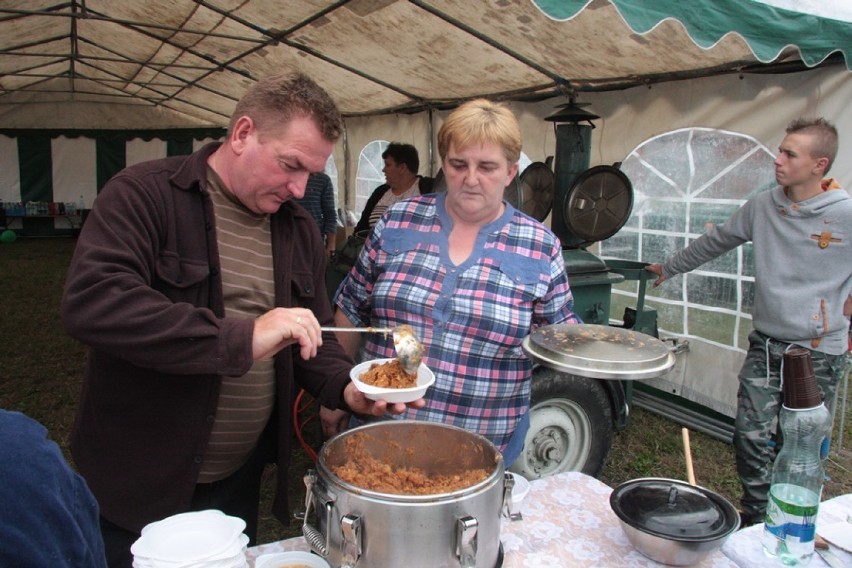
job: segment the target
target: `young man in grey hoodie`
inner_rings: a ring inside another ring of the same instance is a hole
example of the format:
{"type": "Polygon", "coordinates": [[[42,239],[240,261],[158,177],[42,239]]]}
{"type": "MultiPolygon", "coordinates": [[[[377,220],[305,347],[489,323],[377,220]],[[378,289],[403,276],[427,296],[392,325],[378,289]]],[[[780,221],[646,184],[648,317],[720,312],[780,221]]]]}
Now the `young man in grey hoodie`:
{"type": "Polygon", "coordinates": [[[777,186],[750,199],[726,223],[714,227],[664,263],[649,265],[646,269],[658,275],[655,286],[676,275],[687,272],[746,242],[752,241],[754,253],[755,294],[752,316],[754,329],[749,336],[749,349],[739,376],[738,402],[734,438],[738,474],[743,487],[741,519],[746,526],[764,521],[774,454],[769,442],[782,403],[780,379],[782,355],[790,347],[804,347],[810,351],[817,380],[824,400],[830,409],[835,399],[838,383],[845,369],[845,354],[848,348],[849,317],[852,312],[852,197],[832,179],[823,179],[835,159],[839,137],[834,126],[821,119],[792,121],[788,126],[775,163],[777,186]]]}

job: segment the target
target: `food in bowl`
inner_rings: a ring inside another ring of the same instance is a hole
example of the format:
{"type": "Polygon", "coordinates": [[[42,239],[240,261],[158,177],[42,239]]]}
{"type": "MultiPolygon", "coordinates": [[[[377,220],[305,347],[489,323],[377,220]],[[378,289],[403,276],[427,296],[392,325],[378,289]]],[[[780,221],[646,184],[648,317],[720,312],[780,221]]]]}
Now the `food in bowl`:
{"type": "Polygon", "coordinates": [[[382,363],[373,362],[368,370],[362,373],[359,378],[362,383],[381,388],[408,388],[415,387],[417,383],[417,373],[411,374],[407,373],[398,358],[388,362],[382,363]]]}
{"type": "Polygon", "coordinates": [[[399,388],[381,387],[368,384],[361,380],[362,375],[371,369],[372,365],[381,365],[398,360],[394,358],[372,360],[360,363],[350,370],[350,378],[358,390],[364,394],[366,398],[373,400],[384,400],[390,403],[408,403],[423,397],[427,390],[435,381],[434,373],[423,363],[418,366],[416,377],[416,385],[405,388],[399,388]]]}
{"type": "Polygon", "coordinates": [[[329,563],[319,556],[306,551],[289,551],[287,552],[269,553],[258,556],[255,562],[255,568],[330,568],[329,563]]]}
{"type": "MultiPolygon", "coordinates": [[[[484,480],[490,475],[490,471],[480,468],[474,468],[448,474],[438,473],[430,473],[418,467],[392,464],[376,458],[365,449],[362,436],[354,434],[344,441],[348,459],[340,465],[331,467],[333,473],[342,480],[360,488],[382,493],[405,495],[427,495],[449,493],[470,487],[484,480]]],[[[413,448],[408,448],[405,452],[413,452],[413,448]]]]}

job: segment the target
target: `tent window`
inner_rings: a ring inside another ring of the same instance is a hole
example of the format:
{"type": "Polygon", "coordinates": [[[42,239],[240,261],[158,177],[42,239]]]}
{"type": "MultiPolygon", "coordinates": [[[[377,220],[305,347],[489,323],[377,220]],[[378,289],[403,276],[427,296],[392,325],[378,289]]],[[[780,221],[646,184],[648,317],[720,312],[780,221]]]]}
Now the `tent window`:
{"type": "Polygon", "coordinates": [[[532,162],[528,156],[522,151],[519,158],[518,163],[518,175],[522,174],[526,169],[532,162]]]}
{"type": "MultiPolygon", "coordinates": [[[[335,211],[337,211],[340,203],[338,176],[338,171],[333,154],[328,159],[324,168],[324,173],[328,175],[332,183],[335,207],[335,211]]],[[[343,223],[339,214],[338,217],[338,225],[343,227],[343,223]]]]}
{"type": "Polygon", "coordinates": [[[384,163],[381,155],[390,143],[384,140],[374,140],[366,145],[360,152],[355,184],[356,195],[355,210],[355,216],[359,218],[372,192],[380,185],[385,184],[385,177],[382,171],[384,163]]]}
{"type": "MultiPolygon", "coordinates": [[[[747,135],[706,128],[689,128],[669,132],[644,141],[623,160],[622,169],[632,182],[634,191],[634,208],[624,228],[616,235],[601,243],[601,255],[605,258],[661,262],[697,238],[712,226],[723,223],[749,198],[774,186],[774,155],[762,144],[747,135]]],[[[647,305],[657,310],[659,328],[680,335],[697,336],[742,350],[746,349],[752,309],[754,284],[751,243],[746,243],[689,273],[675,278],[658,288],[646,288],[647,305]]],[[[624,306],[634,306],[639,282],[627,281],[614,288],[612,315],[622,314],[624,306]]]]}

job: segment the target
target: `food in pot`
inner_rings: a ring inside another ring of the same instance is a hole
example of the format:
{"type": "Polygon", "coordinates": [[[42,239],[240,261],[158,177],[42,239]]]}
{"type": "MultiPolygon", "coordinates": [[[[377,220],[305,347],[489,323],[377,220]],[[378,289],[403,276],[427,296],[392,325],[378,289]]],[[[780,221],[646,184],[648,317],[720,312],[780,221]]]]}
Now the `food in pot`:
{"type": "MultiPolygon", "coordinates": [[[[486,479],[490,472],[484,469],[470,469],[450,474],[431,474],[419,468],[388,464],[377,459],[365,450],[359,436],[350,436],[346,441],[346,453],[348,460],[341,465],[331,468],[334,474],[344,481],[361,488],[383,493],[406,495],[424,495],[449,493],[470,487],[486,479]]],[[[400,452],[413,452],[417,449],[399,447],[400,452]]]]}
{"type": "Polygon", "coordinates": [[[361,374],[359,380],[366,384],[382,388],[409,388],[417,386],[417,373],[411,374],[407,373],[398,359],[385,363],[374,363],[369,370],[361,374]]]}

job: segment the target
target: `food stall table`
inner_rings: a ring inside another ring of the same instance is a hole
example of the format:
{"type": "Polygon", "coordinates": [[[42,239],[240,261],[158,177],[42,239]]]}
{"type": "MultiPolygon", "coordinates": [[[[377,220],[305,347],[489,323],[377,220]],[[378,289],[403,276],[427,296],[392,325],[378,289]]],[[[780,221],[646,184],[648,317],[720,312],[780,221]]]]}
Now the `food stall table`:
{"type": "Polygon", "coordinates": [[[77,213],[57,213],[55,214],[7,215],[8,228],[13,229],[19,228],[21,236],[27,237],[36,236],[52,236],[56,234],[56,231],[61,229],[70,231],[72,235],[76,233],[81,229],[83,217],[77,213]]]}
{"type": "MultiPolygon", "coordinates": [[[[769,557],[764,554],[761,540],[763,533],[763,524],[758,524],[738,531],[729,537],[722,547],[722,552],[738,565],[757,568],[776,568],[781,565],[778,559],[769,557]]],[[[819,535],[830,528],[835,529],[846,529],[845,534],[849,535],[845,541],[847,547],[852,547],[852,524],[847,523],[847,516],[852,515],[852,494],[847,494],[824,501],[820,505],[817,516],[816,528],[819,535]]],[[[830,548],[833,554],[839,558],[843,566],[852,566],[852,553],[839,546],[831,544],[830,548]]],[[[810,562],[811,567],[819,567],[827,565],[815,553],[810,562]]]]}
{"type": "MultiPolygon", "coordinates": [[[[532,481],[530,492],[519,507],[524,519],[519,521],[503,520],[501,538],[504,554],[503,568],[590,566],[653,567],[662,565],[645,557],[630,544],[609,504],[609,496],[613,489],[593,477],[577,472],[568,472],[532,481]]],[[[253,547],[248,552],[250,566],[254,567],[254,559],[260,554],[293,550],[310,550],[303,537],[289,539],[253,547]]],[[[736,563],[717,549],[696,566],[710,568],[737,567],[736,563]]]]}

